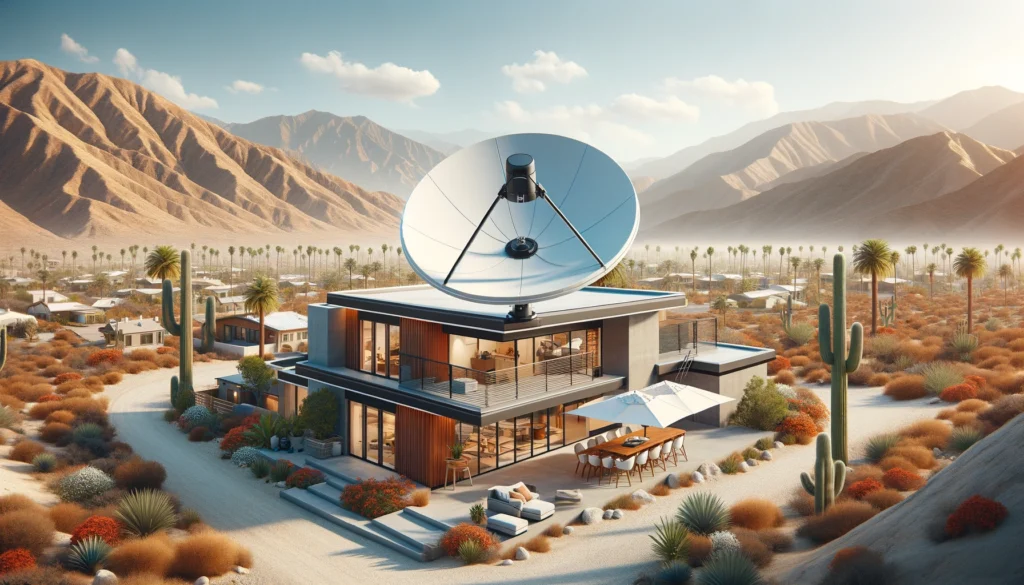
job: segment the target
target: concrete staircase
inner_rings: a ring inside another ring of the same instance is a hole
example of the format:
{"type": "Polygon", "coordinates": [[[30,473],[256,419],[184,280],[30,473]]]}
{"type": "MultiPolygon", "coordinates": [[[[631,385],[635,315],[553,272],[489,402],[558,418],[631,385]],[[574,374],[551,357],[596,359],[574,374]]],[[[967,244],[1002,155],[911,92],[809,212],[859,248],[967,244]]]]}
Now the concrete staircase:
{"type": "Polygon", "coordinates": [[[437,545],[440,538],[451,526],[441,521],[431,518],[420,509],[409,508],[371,520],[344,509],[340,504],[341,489],[357,481],[314,459],[306,459],[306,465],[324,473],[327,482],[313,486],[306,490],[292,488],[280,491],[280,497],[310,512],[331,523],[421,562],[428,562],[443,556],[445,552],[437,545]]]}

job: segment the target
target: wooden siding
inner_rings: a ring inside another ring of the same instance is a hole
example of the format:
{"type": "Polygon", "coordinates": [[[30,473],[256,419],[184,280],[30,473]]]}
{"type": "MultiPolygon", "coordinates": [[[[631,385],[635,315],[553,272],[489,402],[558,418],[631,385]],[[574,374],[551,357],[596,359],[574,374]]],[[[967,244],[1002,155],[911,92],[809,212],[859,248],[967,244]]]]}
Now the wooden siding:
{"type": "Polygon", "coordinates": [[[448,446],[454,441],[455,431],[455,420],[399,405],[396,410],[396,472],[401,474],[430,488],[438,487],[444,484],[445,460],[449,455],[448,446]]]}
{"type": "MultiPolygon", "coordinates": [[[[447,364],[449,357],[448,334],[444,332],[440,324],[405,318],[402,318],[400,324],[401,329],[400,340],[402,353],[441,363],[429,365],[427,374],[439,380],[446,380],[448,376],[448,368],[439,364],[447,364]]],[[[418,365],[413,359],[411,377],[415,379],[423,376],[422,372],[418,370],[418,365]]]]}
{"type": "Polygon", "coordinates": [[[357,310],[345,308],[344,313],[343,322],[345,339],[345,366],[351,369],[360,370],[360,332],[358,314],[357,310]]]}

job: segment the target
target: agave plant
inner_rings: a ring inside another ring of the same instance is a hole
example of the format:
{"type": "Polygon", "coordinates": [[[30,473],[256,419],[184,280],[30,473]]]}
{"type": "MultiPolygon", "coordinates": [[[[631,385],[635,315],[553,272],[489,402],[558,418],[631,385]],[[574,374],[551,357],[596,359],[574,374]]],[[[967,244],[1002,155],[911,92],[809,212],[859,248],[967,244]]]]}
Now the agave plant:
{"type": "Polygon", "coordinates": [[[668,564],[677,561],[685,562],[689,549],[689,541],[687,528],[677,521],[663,518],[661,522],[657,524],[655,534],[649,535],[653,542],[652,547],[655,554],[662,562],[668,564]]]}
{"type": "Polygon", "coordinates": [[[899,443],[901,439],[900,435],[893,433],[884,433],[870,437],[866,446],[866,455],[869,460],[876,463],[885,457],[887,453],[899,443]]]}
{"type": "Polygon", "coordinates": [[[486,519],[486,512],[484,506],[478,503],[471,506],[470,511],[470,515],[471,519],[474,523],[479,525],[484,523],[486,519]]]}
{"type": "Polygon", "coordinates": [[[66,563],[69,568],[91,575],[95,573],[97,569],[113,549],[99,536],[94,535],[83,539],[70,547],[66,563]]]}
{"type": "Polygon", "coordinates": [[[675,517],[689,532],[702,535],[709,535],[716,532],[728,529],[731,521],[730,514],[724,502],[717,496],[710,492],[698,492],[689,496],[680,506],[675,517]]]}
{"type": "Polygon", "coordinates": [[[692,576],[692,568],[684,562],[672,562],[661,569],[655,576],[653,582],[657,585],[683,585],[689,583],[692,576]]]}
{"type": "Polygon", "coordinates": [[[272,437],[277,436],[282,427],[281,419],[271,414],[265,414],[260,417],[258,423],[245,432],[244,435],[250,445],[266,448],[270,448],[272,437]]]}
{"type": "Polygon", "coordinates": [[[701,585],[763,585],[765,581],[758,571],[755,565],[741,552],[737,550],[732,550],[713,555],[710,559],[704,563],[702,568],[699,572],[697,582],[701,585]]]}
{"type": "Polygon", "coordinates": [[[141,490],[124,495],[114,515],[122,522],[125,532],[138,537],[143,537],[175,526],[176,518],[170,499],[166,493],[152,490],[141,490]]]}

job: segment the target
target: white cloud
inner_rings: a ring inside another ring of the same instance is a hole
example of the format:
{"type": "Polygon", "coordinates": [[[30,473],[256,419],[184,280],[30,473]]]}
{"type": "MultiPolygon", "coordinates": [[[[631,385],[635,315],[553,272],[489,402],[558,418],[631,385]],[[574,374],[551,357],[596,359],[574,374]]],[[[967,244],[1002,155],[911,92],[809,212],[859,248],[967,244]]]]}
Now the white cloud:
{"type": "Polygon", "coordinates": [[[690,122],[695,121],[699,118],[700,111],[698,107],[690,105],[675,96],[669,96],[662,99],[653,98],[634,93],[619,96],[612,103],[611,108],[622,116],[645,121],[657,120],[690,122]]]}
{"type": "Polygon", "coordinates": [[[763,115],[772,115],[778,112],[779,107],[774,95],[774,88],[770,83],[760,81],[750,82],[743,79],[737,79],[731,82],[717,75],[710,75],[689,80],[683,80],[676,78],[668,78],[663,81],[663,87],[670,92],[684,92],[693,94],[701,97],[724,100],[728,104],[738,106],[763,115]]]}
{"type": "Polygon", "coordinates": [[[347,92],[401,102],[411,103],[417,98],[433,95],[440,87],[440,82],[427,70],[417,71],[389,62],[384,63],[372,69],[361,63],[345,61],[339,51],[331,51],[325,56],[304,52],[300,59],[301,64],[312,72],[329,74],[340,80],[342,89],[347,92]]]}
{"type": "Polygon", "coordinates": [[[494,113],[505,122],[514,124],[516,132],[532,131],[543,132],[554,132],[611,149],[622,149],[627,147],[652,144],[652,136],[619,121],[617,115],[612,111],[595,104],[568,106],[561,105],[533,110],[526,109],[518,102],[509,100],[495,103],[494,113]]]}
{"type": "Polygon", "coordinates": [[[98,57],[89,54],[87,49],[72,38],[67,34],[65,33],[61,35],[61,50],[76,57],[81,61],[87,63],[94,63],[98,61],[98,57]]]}
{"type": "Polygon", "coordinates": [[[227,90],[232,93],[238,93],[259,94],[263,92],[265,88],[263,85],[254,82],[242,80],[235,80],[231,85],[226,87],[227,90]]]}
{"type": "Polygon", "coordinates": [[[162,95],[168,99],[187,109],[216,109],[219,105],[214,98],[186,92],[180,77],[156,70],[143,68],[139,65],[136,57],[126,49],[120,47],[115,53],[113,61],[119,69],[123,76],[136,78],[145,87],[162,95]]]}
{"type": "Polygon", "coordinates": [[[546,83],[559,83],[566,84],[576,78],[582,78],[588,75],[586,69],[573,61],[563,61],[556,53],[537,50],[534,54],[534,60],[525,64],[514,63],[502,67],[502,73],[513,80],[513,89],[519,93],[534,93],[546,91],[546,83]]]}

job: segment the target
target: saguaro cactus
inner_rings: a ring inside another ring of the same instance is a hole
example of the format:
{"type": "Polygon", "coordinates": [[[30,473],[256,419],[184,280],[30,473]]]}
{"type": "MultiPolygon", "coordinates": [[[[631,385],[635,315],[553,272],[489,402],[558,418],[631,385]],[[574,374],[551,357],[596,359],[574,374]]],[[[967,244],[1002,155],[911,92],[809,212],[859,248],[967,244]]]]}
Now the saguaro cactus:
{"type": "Polygon", "coordinates": [[[782,325],[784,331],[788,331],[792,324],[793,307],[792,300],[793,293],[791,292],[787,297],[786,306],[782,312],[782,325]]]}
{"type": "Polygon", "coordinates": [[[845,484],[846,472],[846,466],[843,461],[834,460],[831,454],[831,442],[828,434],[822,433],[817,436],[816,448],[815,475],[813,481],[807,472],[802,473],[800,479],[805,490],[815,498],[815,514],[821,514],[834,503],[835,499],[842,491],[845,484]]]}
{"type": "Polygon", "coordinates": [[[188,250],[182,250],[180,258],[180,321],[175,321],[173,306],[173,287],[170,279],[164,279],[162,291],[162,316],[164,328],[171,334],[179,337],[179,376],[172,377],[171,383],[172,395],[177,396],[184,392],[191,394],[193,390],[192,365],[193,367],[192,314],[192,299],[190,254],[188,250]]]}
{"type": "Polygon", "coordinates": [[[894,296],[888,303],[881,301],[879,303],[879,314],[881,318],[882,326],[887,327],[893,326],[895,322],[896,310],[896,300],[894,296]]]}
{"type": "Polygon", "coordinates": [[[847,424],[847,401],[848,373],[856,371],[862,356],[863,344],[863,329],[860,323],[854,322],[851,329],[849,354],[846,347],[846,274],[845,257],[841,254],[835,254],[833,265],[833,303],[836,310],[832,311],[826,303],[819,306],[819,343],[822,360],[831,365],[831,413],[832,457],[844,462],[848,461],[847,424]]]}
{"type": "Polygon", "coordinates": [[[216,323],[215,302],[213,297],[207,297],[205,304],[205,320],[201,332],[201,349],[204,353],[213,351],[214,348],[216,323]]]}
{"type": "Polygon", "coordinates": [[[7,343],[6,326],[0,326],[0,370],[2,370],[4,366],[6,361],[7,349],[7,343]]]}

